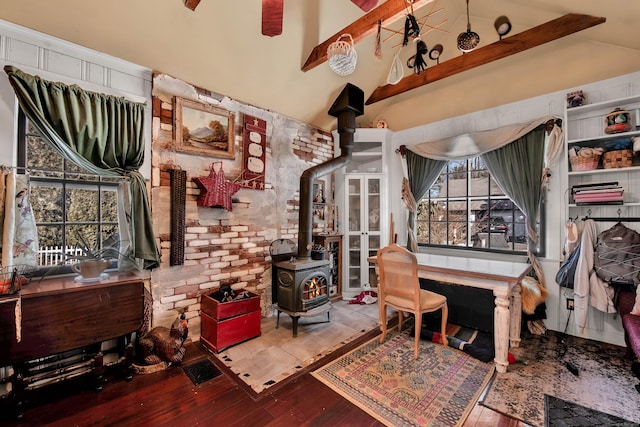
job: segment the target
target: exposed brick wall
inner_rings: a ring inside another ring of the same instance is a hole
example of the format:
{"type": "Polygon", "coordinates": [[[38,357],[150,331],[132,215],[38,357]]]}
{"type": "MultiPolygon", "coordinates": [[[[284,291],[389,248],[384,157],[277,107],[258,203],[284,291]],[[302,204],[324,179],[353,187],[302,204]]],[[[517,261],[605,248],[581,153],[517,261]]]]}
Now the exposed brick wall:
{"type": "Polygon", "coordinates": [[[316,129],[311,137],[301,136],[293,140],[293,152],[302,160],[315,164],[323,163],[333,158],[333,139],[331,134],[327,132],[323,132],[316,129]]]}
{"type": "Polygon", "coordinates": [[[299,177],[305,169],[333,158],[333,143],[331,134],[308,126],[274,113],[227,99],[218,102],[206,91],[163,75],[157,75],[154,79],[151,201],[154,230],[159,238],[162,257],[161,267],[153,271],[151,279],[154,304],[153,325],[169,325],[176,315],[176,310],[184,310],[189,320],[189,332],[192,340],[200,336],[200,295],[213,292],[223,285],[229,285],[236,290],[245,289],[260,294],[263,317],[271,314],[271,266],[268,246],[278,238],[298,239],[299,177]],[[235,127],[236,152],[235,159],[222,159],[177,152],[173,133],[174,121],[173,98],[177,94],[213,104],[236,114],[235,127]],[[198,207],[196,203],[199,191],[192,178],[208,175],[212,162],[222,161],[226,179],[232,182],[242,171],[242,114],[249,114],[267,121],[266,172],[265,191],[242,189],[233,196],[233,210],[229,212],[221,208],[198,207]],[[183,266],[169,266],[171,228],[170,223],[170,179],[169,172],[173,167],[187,171],[185,242],[185,258],[183,266]]]}

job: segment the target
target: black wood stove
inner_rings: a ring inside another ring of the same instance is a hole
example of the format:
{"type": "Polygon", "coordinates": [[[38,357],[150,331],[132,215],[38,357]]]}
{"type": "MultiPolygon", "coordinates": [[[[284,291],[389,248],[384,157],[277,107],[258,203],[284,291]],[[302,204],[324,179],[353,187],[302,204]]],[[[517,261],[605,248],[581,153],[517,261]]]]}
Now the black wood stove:
{"type": "Polygon", "coordinates": [[[277,327],[279,326],[279,318],[281,311],[291,316],[293,324],[293,337],[297,336],[298,321],[300,317],[311,317],[326,313],[329,322],[329,311],[331,307],[329,296],[329,262],[325,260],[296,260],[294,262],[288,261],[279,262],[275,264],[278,302],[277,327]]]}
{"type": "Polygon", "coordinates": [[[274,290],[277,303],[278,319],[276,327],[278,327],[280,313],[284,312],[292,317],[293,325],[293,336],[297,337],[297,327],[299,318],[316,316],[326,312],[328,322],[331,305],[329,297],[329,261],[311,259],[311,249],[313,242],[312,230],[313,224],[313,184],[317,178],[332,172],[344,166],[350,161],[353,149],[356,126],[356,117],[364,113],[364,92],[353,84],[347,84],[333,104],[328,113],[338,119],[337,129],[339,136],[340,156],[305,170],[300,179],[300,200],[298,246],[297,256],[281,261],[274,260],[273,269],[274,290]]]}

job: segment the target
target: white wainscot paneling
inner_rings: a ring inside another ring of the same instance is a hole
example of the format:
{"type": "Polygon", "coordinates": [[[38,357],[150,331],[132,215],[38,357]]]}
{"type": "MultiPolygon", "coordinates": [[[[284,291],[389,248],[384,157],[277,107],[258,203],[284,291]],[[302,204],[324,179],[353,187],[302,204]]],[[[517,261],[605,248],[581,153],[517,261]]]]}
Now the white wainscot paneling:
{"type": "Polygon", "coordinates": [[[110,87],[116,90],[119,90],[140,96],[148,96],[149,87],[145,83],[145,79],[143,78],[111,69],[109,72],[110,87]]]}
{"type": "Polygon", "coordinates": [[[98,85],[106,85],[106,72],[105,67],[94,63],[86,63],[85,68],[86,72],[85,73],[85,80],[93,84],[98,85]]]}
{"type": "Polygon", "coordinates": [[[8,63],[12,63],[26,65],[37,69],[39,65],[39,47],[35,45],[17,40],[13,39],[7,39],[6,59],[8,63]]]}
{"type": "Polygon", "coordinates": [[[82,60],[72,56],[45,49],[44,51],[46,60],[46,69],[51,72],[69,77],[74,79],[81,80],[82,78],[82,60]]]}

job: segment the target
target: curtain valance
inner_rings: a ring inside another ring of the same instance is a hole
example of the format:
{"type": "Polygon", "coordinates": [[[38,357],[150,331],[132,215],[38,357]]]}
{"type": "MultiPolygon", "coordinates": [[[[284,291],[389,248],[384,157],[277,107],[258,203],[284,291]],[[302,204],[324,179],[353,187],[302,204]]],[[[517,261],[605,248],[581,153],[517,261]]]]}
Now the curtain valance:
{"type": "Polygon", "coordinates": [[[475,157],[502,147],[518,139],[527,134],[542,124],[550,122],[554,123],[559,118],[555,116],[546,116],[529,123],[508,125],[503,127],[489,130],[463,134],[438,140],[421,143],[405,147],[409,150],[421,156],[436,160],[460,160],[468,158],[475,157]]]}

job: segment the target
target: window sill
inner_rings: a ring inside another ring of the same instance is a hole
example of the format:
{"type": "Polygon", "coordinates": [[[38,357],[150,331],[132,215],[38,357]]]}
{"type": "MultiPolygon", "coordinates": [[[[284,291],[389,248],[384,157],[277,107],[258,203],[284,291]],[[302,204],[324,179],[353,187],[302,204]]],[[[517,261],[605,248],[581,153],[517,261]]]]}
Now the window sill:
{"type": "Polygon", "coordinates": [[[471,248],[461,250],[455,249],[419,246],[418,252],[423,253],[472,258],[476,259],[497,260],[506,260],[514,262],[527,262],[529,256],[515,253],[507,253],[503,252],[499,253],[484,251],[478,251],[471,248]]]}

